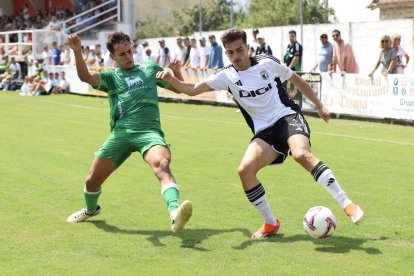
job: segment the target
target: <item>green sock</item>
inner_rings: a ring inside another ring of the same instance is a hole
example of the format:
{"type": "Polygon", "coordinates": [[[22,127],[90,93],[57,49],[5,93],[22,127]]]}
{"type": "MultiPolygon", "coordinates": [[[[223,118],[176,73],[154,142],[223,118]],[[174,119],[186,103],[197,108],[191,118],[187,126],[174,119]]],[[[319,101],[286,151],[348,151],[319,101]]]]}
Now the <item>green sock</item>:
{"type": "Polygon", "coordinates": [[[98,199],[101,193],[101,190],[97,192],[88,192],[85,187],[84,194],[84,196],[87,208],[86,208],[88,213],[92,213],[93,212],[97,209],[98,205],[98,199]]]}
{"type": "Polygon", "coordinates": [[[175,210],[178,208],[179,202],[179,192],[178,187],[175,183],[171,183],[171,184],[164,185],[161,189],[162,197],[167,206],[168,210],[170,214],[175,210]]]}

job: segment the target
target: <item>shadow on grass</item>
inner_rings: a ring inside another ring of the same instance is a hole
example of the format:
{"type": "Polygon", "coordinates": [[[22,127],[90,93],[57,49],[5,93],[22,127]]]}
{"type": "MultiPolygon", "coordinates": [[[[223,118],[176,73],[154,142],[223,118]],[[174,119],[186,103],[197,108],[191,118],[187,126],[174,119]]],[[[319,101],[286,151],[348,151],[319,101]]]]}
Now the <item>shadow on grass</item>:
{"type": "Polygon", "coordinates": [[[202,242],[210,237],[224,233],[239,232],[248,239],[237,246],[232,247],[237,250],[242,250],[259,243],[284,243],[307,242],[311,242],[321,247],[314,248],[316,251],[330,253],[337,253],[341,254],[350,252],[352,250],[361,250],[368,254],[383,254],[378,248],[370,247],[363,247],[363,244],[368,241],[385,240],[387,237],[373,238],[354,238],[342,236],[333,236],[323,239],[314,239],[305,234],[291,236],[287,236],[279,233],[262,239],[254,240],[250,239],[251,233],[249,230],[242,228],[218,229],[186,229],[182,234],[176,234],[170,231],[146,230],[130,230],[122,229],[116,226],[110,225],[101,220],[87,221],[103,231],[111,233],[119,233],[123,234],[148,236],[147,240],[155,246],[165,246],[160,239],[171,236],[179,237],[182,241],[181,247],[188,248],[200,251],[212,251],[201,246],[202,242]]]}
{"type": "Polygon", "coordinates": [[[118,233],[132,235],[137,235],[148,236],[147,240],[151,242],[155,246],[166,246],[162,243],[161,239],[170,236],[179,237],[182,241],[181,247],[185,248],[189,248],[201,251],[211,251],[201,246],[202,242],[212,236],[217,235],[224,233],[238,232],[242,233],[245,237],[250,237],[251,234],[249,230],[241,228],[219,229],[186,229],[182,234],[176,234],[171,231],[145,230],[130,230],[122,229],[116,226],[110,225],[104,221],[98,220],[93,221],[87,221],[87,223],[92,223],[98,228],[106,232],[113,233],[118,233]]]}
{"type": "Polygon", "coordinates": [[[388,238],[384,237],[363,239],[365,238],[354,238],[342,236],[333,236],[323,239],[314,239],[305,234],[291,236],[287,236],[278,233],[278,234],[269,236],[263,239],[257,240],[249,240],[244,242],[239,246],[233,248],[240,250],[244,249],[256,243],[264,242],[281,243],[290,243],[299,242],[303,241],[312,242],[320,247],[315,248],[315,250],[320,252],[335,253],[339,253],[341,254],[350,252],[352,250],[361,250],[368,254],[383,254],[378,248],[370,247],[365,247],[361,246],[366,242],[369,241],[384,240],[388,238]]]}

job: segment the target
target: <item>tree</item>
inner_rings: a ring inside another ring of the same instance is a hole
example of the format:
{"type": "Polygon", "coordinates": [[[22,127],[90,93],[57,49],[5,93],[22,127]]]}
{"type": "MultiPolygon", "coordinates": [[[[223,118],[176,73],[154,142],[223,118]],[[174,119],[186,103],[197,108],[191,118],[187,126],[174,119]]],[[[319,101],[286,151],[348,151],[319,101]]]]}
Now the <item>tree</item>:
{"type": "MultiPolygon", "coordinates": [[[[246,27],[257,26],[255,27],[290,25],[295,25],[300,23],[299,12],[299,0],[251,0],[250,2],[248,14],[243,24],[246,27]]],[[[334,10],[322,4],[320,0],[303,0],[303,24],[311,24],[316,22],[323,23],[329,23],[329,15],[334,15],[334,10]]]]}
{"type": "MultiPolygon", "coordinates": [[[[206,1],[204,0],[202,8],[202,19],[203,31],[207,31],[220,30],[228,29],[230,25],[230,10],[231,8],[229,0],[216,0],[206,1]]],[[[199,30],[199,7],[200,6],[196,5],[180,11],[173,11],[174,25],[176,29],[179,34],[188,35],[193,33],[199,30]]],[[[234,14],[235,22],[239,22],[243,20],[244,16],[243,12],[239,11],[240,12],[235,11],[234,14]]]]}

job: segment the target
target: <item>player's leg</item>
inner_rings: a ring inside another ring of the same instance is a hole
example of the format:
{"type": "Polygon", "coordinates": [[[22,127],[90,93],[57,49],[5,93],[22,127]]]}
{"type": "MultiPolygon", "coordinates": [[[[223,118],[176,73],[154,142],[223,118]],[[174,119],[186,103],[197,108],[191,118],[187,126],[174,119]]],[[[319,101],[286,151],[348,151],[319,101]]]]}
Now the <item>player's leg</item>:
{"type": "Polygon", "coordinates": [[[249,145],[238,168],[238,173],[240,177],[246,196],[262,217],[265,223],[259,230],[252,235],[253,239],[264,237],[277,231],[280,225],[272,211],[269,203],[266,198],[264,188],[258,179],[257,176],[258,171],[264,167],[272,163],[279,155],[271,146],[261,139],[255,138],[249,145]]]}
{"type": "Polygon", "coordinates": [[[81,222],[91,217],[99,214],[101,210],[100,206],[98,204],[98,200],[101,194],[101,187],[104,182],[110,175],[115,169],[115,163],[113,159],[95,157],[90,168],[88,175],[86,179],[84,190],[84,196],[86,207],[68,217],[67,222],[81,222]]]}
{"type": "Polygon", "coordinates": [[[85,183],[84,192],[84,196],[87,207],[69,216],[67,220],[69,222],[80,222],[85,220],[92,216],[98,215],[101,211],[101,209],[98,203],[99,196],[101,195],[101,187],[104,182],[112,173],[118,167],[130,156],[132,150],[129,144],[130,136],[123,132],[119,133],[111,133],[104,143],[95,154],[95,158],[92,163],[87,177],[85,183]]]}
{"type": "Polygon", "coordinates": [[[180,206],[179,203],[179,188],[172,173],[170,168],[171,156],[170,150],[166,146],[160,145],[154,145],[145,152],[144,157],[145,161],[149,164],[160,183],[162,197],[167,206],[172,224],[171,230],[178,233],[182,232],[185,226],[192,214],[192,203],[186,199],[180,206]]]}
{"type": "Polygon", "coordinates": [[[288,138],[288,143],[293,159],[311,173],[317,183],[331,194],[331,195],[343,209],[347,215],[351,218],[352,222],[357,224],[362,221],[364,217],[364,213],[359,206],[353,203],[341,187],[333,173],[328,166],[314,156],[311,151],[308,137],[301,134],[296,134],[288,138]]]}

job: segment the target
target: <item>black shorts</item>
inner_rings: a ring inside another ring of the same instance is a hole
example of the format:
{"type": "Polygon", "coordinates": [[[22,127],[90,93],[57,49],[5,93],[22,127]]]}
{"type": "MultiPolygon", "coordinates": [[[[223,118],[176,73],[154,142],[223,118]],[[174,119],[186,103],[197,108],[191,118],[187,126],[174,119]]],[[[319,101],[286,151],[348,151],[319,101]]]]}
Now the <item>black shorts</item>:
{"type": "Polygon", "coordinates": [[[271,146],[274,150],[280,154],[271,164],[282,164],[288,155],[289,153],[289,147],[287,142],[288,138],[296,134],[301,134],[309,138],[310,138],[310,129],[305,119],[302,114],[298,113],[293,113],[295,114],[288,115],[278,120],[274,125],[262,130],[253,137],[251,141],[257,138],[261,139],[271,146]]]}

